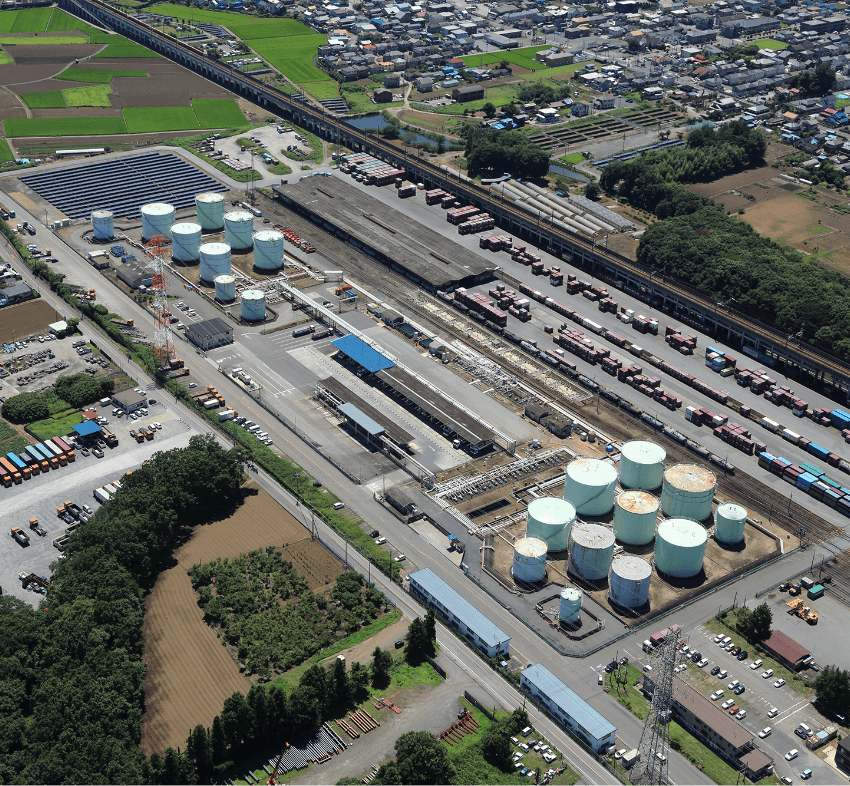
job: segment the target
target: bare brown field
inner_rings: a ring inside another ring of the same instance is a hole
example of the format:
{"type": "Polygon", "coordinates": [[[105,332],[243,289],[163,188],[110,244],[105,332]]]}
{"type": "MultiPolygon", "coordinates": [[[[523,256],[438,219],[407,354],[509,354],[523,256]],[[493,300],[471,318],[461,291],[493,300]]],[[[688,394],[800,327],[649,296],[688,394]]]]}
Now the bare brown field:
{"type": "Polygon", "coordinates": [[[51,73],[56,73],[57,68],[75,60],[89,57],[104,49],[103,44],[19,45],[9,46],[9,52],[15,60],[16,65],[10,67],[10,71],[3,70],[4,84],[13,84],[22,80],[16,78],[18,74],[28,68],[40,68],[48,65],[54,69],[51,73]]]}
{"type": "Polygon", "coordinates": [[[43,300],[37,299],[0,309],[0,340],[18,340],[31,334],[38,334],[47,332],[48,325],[59,320],[60,316],[54,309],[43,300]]]}
{"type": "Polygon", "coordinates": [[[330,552],[317,540],[309,539],[286,545],[282,550],[283,557],[291,562],[296,571],[306,578],[310,590],[317,593],[326,594],[332,589],[337,576],[344,572],[344,565],[337,557],[330,552]]]}
{"type": "Polygon", "coordinates": [[[310,537],[309,531],[283,509],[267,494],[250,481],[245,486],[244,501],[231,517],[197,527],[191,539],[174,553],[176,564],[161,574],[153,590],[146,600],[144,627],[146,643],[143,657],[147,667],[146,692],[146,710],[142,723],[142,748],[146,754],[161,752],[168,746],[183,746],[190,731],[199,723],[209,727],[227,697],[236,691],[247,693],[251,683],[240,671],[213,629],[204,622],[187,571],[195,564],[221,557],[231,557],[257,549],[288,544],[288,548],[307,557],[312,551],[295,547],[310,537]]]}

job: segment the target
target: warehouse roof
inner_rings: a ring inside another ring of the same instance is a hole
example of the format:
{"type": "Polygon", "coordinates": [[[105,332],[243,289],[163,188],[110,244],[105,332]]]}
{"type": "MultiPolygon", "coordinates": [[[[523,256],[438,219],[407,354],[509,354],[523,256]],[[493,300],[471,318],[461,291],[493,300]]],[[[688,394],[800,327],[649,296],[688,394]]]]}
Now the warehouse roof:
{"type": "Polygon", "coordinates": [[[616,731],[616,727],[544,666],[538,663],[525,669],[522,673],[522,678],[535,687],[540,693],[544,695],[566,715],[573,719],[576,724],[597,740],[601,740],[616,731]]]}
{"type": "Polygon", "coordinates": [[[770,650],[790,663],[797,663],[801,660],[810,655],[810,651],[780,631],[774,631],[768,639],[764,640],[763,645],[770,650]]]}
{"type": "Polygon", "coordinates": [[[73,426],[73,430],[80,436],[90,436],[101,431],[101,426],[95,422],[90,420],[73,426]]]}
{"type": "Polygon", "coordinates": [[[417,584],[435,600],[452,613],[455,618],[464,623],[469,630],[478,636],[487,647],[496,647],[503,642],[511,640],[509,636],[473,605],[436,575],[430,568],[424,568],[409,575],[411,583],[417,584]]]}
{"type": "Polygon", "coordinates": [[[347,335],[331,342],[337,349],[360,365],[366,370],[372,373],[382,370],[392,368],[395,364],[382,354],[360,339],[353,335],[347,335]]]}
{"type": "Polygon", "coordinates": [[[147,400],[145,397],[137,393],[133,390],[126,390],[112,395],[112,400],[125,408],[136,405],[147,400]]]}
{"type": "Polygon", "coordinates": [[[370,436],[374,437],[382,435],[385,429],[351,403],[344,403],[338,408],[340,412],[366,432],[370,436]]]}
{"type": "Polygon", "coordinates": [[[196,336],[211,337],[225,332],[232,331],[232,326],[219,317],[215,317],[201,322],[188,325],[186,330],[196,336]]]}
{"type": "Polygon", "coordinates": [[[686,708],[709,728],[713,729],[732,749],[739,750],[753,741],[753,735],[749,732],[730,715],[718,707],[694,688],[676,677],[673,683],[673,697],[675,702],[686,708]]]}

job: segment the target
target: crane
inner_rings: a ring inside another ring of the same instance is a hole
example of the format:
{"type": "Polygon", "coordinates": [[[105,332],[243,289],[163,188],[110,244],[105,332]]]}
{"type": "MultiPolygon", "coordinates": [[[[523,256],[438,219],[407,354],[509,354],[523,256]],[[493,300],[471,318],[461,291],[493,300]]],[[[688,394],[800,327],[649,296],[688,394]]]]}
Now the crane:
{"type": "Polygon", "coordinates": [[[280,768],[286,751],[289,747],[289,743],[286,742],[276,763],[273,771],[266,782],[267,786],[277,786],[277,777],[280,773],[280,768]]]}

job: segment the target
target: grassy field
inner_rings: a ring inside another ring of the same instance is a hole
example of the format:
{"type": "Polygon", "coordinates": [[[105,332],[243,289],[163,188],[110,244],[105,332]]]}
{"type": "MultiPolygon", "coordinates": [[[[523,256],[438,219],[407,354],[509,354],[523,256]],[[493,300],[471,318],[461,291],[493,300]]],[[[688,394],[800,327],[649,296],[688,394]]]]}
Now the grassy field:
{"type": "Polygon", "coordinates": [[[263,23],[268,23],[272,20],[252,16],[226,12],[213,11],[167,3],[159,3],[150,7],[148,12],[176,17],[178,19],[213,23],[223,25],[230,28],[230,24],[263,23]]]}
{"type": "Polygon", "coordinates": [[[253,20],[249,22],[231,23],[226,26],[237,36],[244,41],[250,41],[258,39],[297,36],[314,34],[313,30],[305,25],[293,19],[265,19],[262,24],[256,24],[253,20]]]}
{"type": "Polygon", "coordinates": [[[10,32],[15,33],[39,33],[45,31],[49,23],[53,9],[50,7],[39,7],[41,8],[23,9],[18,11],[14,23],[10,32]]]}
{"type": "Polygon", "coordinates": [[[772,39],[761,39],[751,42],[761,49],[781,50],[787,48],[788,44],[783,42],[772,39]]]}
{"type": "Polygon", "coordinates": [[[14,59],[9,53],[2,49],[0,49],[0,65],[12,64],[14,63],[14,59]]]}
{"type": "Polygon", "coordinates": [[[14,157],[9,147],[8,142],[4,139],[0,139],[0,162],[14,161],[14,157]]]}
{"type": "Polygon", "coordinates": [[[54,77],[54,78],[72,81],[102,84],[109,84],[114,77],[149,77],[148,72],[131,70],[115,69],[101,69],[75,68],[71,67],[54,77]]]}
{"type": "Polygon", "coordinates": [[[71,30],[84,30],[87,26],[84,22],[57,8],[54,8],[50,21],[47,27],[47,32],[59,32],[71,30]]]}
{"type": "Polygon", "coordinates": [[[497,64],[504,61],[532,70],[547,69],[545,65],[533,59],[536,52],[551,48],[547,46],[535,46],[526,48],[466,56],[461,58],[467,66],[473,67],[497,64]]]}
{"type": "Polygon", "coordinates": [[[338,98],[340,95],[338,87],[336,82],[332,80],[328,81],[306,83],[299,85],[305,92],[319,100],[338,98]]]}
{"type": "Polygon", "coordinates": [[[109,96],[112,92],[112,88],[108,85],[96,85],[84,87],[70,88],[62,91],[66,107],[111,107],[109,96]]]}
{"type": "Polygon", "coordinates": [[[575,164],[580,163],[584,160],[584,156],[579,152],[575,152],[560,158],[560,160],[566,163],[570,163],[575,164]]]}
{"type": "Polygon", "coordinates": [[[77,36],[61,36],[39,37],[20,37],[0,36],[0,44],[5,45],[36,45],[40,46],[45,45],[81,45],[89,42],[84,38],[77,36]]]}
{"type": "Polygon", "coordinates": [[[111,43],[101,52],[93,56],[96,58],[159,58],[160,55],[142,46],[122,37],[111,36],[111,38],[118,38],[117,43],[111,43]]]}
{"type": "Polygon", "coordinates": [[[191,107],[128,107],[123,109],[123,114],[129,133],[143,133],[199,129],[198,121],[191,107]]]}
{"type": "Polygon", "coordinates": [[[127,127],[123,119],[118,117],[90,118],[53,118],[28,118],[8,119],[4,121],[5,136],[10,137],[41,137],[64,136],[94,136],[127,133],[127,127]]]}
{"type": "Polygon", "coordinates": [[[39,93],[22,94],[20,97],[31,109],[48,108],[65,108],[66,104],[63,96],[62,91],[46,91],[39,93]]]}
{"type": "Polygon", "coordinates": [[[0,34],[5,33],[10,33],[14,24],[18,11],[14,10],[0,12],[0,34]]]}
{"type": "Polygon", "coordinates": [[[83,418],[79,411],[75,410],[61,414],[57,416],[33,423],[29,425],[29,430],[41,440],[49,439],[53,437],[66,435],[71,430],[73,426],[82,422],[83,418]]]}
{"type": "Polygon", "coordinates": [[[25,437],[21,436],[17,436],[4,442],[0,443],[0,451],[4,455],[9,452],[20,453],[24,451],[28,445],[33,443],[25,437]]]}
{"type": "Polygon", "coordinates": [[[234,99],[191,99],[191,105],[200,128],[213,128],[217,129],[245,125],[247,121],[234,99]]]}
{"type": "Polygon", "coordinates": [[[257,53],[288,78],[296,83],[327,81],[332,78],[312,64],[313,59],[316,55],[319,46],[327,42],[326,36],[319,34],[300,35],[282,39],[260,39],[251,41],[250,45],[257,53]]]}

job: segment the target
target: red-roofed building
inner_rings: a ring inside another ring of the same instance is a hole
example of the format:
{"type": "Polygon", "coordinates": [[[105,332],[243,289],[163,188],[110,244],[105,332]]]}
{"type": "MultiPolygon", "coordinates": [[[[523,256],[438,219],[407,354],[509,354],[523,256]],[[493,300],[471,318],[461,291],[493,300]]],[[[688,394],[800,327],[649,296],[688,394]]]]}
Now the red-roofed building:
{"type": "Polygon", "coordinates": [[[793,671],[800,671],[811,657],[810,651],[780,631],[774,631],[770,637],[762,642],[766,650],[770,653],[781,663],[793,671]]]}

